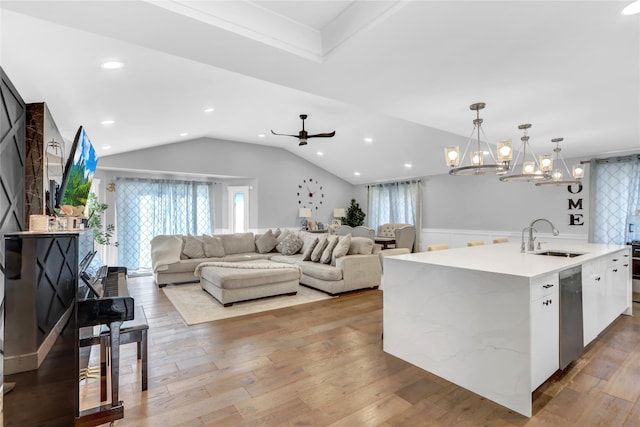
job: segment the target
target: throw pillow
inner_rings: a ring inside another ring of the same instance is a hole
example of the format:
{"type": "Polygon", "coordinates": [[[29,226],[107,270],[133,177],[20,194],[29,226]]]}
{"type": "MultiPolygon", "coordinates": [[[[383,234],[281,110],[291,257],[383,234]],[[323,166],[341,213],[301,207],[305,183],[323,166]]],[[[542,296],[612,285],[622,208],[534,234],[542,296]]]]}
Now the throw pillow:
{"type": "Polygon", "coordinates": [[[313,250],[311,256],[311,261],[315,262],[319,262],[324,250],[325,249],[328,242],[327,241],[327,236],[322,236],[316,246],[313,250]]]}
{"type": "Polygon", "coordinates": [[[278,238],[280,236],[281,232],[280,228],[277,228],[273,233],[274,237],[278,238]]]}
{"type": "Polygon", "coordinates": [[[318,240],[318,235],[315,235],[311,233],[306,233],[303,235],[298,234],[298,235],[303,241],[303,247],[301,250],[302,253],[306,252],[309,246],[311,245],[315,246],[315,245],[319,239],[318,240]]]}
{"type": "Polygon", "coordinates": [[[374,242],[371,239],[363,237],[352,237],[350,247],[348,253],[350,255],[357,254],[368,255],[372,254],[374,242]]]}
{"type": "Polygon", "coordinates": [[[262,254],[271,252],[275,248],[277,244],[276,238],[270,228],[268,231],[263,234],[259,236],[256,240],[256,248],[258,253],[262,254]]]}
{"type": "Polygon", "coordinates": [[[335,266],[337,258],[343,257],[348,253],[352,237],[350,233],[344,236],[340,236],[332,254],[331,264],[335,266]]]}
{"type": "Polygon", "coordinates": [[[277,244],[280,244],[288,234],[292,234],[291,233],[289,230],[285,229],[286,230],[281,231],[280,235],[276,238],[277,242],[277,244]]]}
{"type": "Polygon", "coordinates": [[[311,243],[307,244],[307,240],[306,238],[303,246],[307,245],[303,252],[303,257],[301,258],[305,261],[311,260],[311,256],[313,251],[317,245],[319,241],[318,237],[312,236],[311,243]]]}
{"type": "Polygon", "coordinates": [[[224,257],[225,255],[223,244],[221,238],[215,236],[203,235],[203,243],[205,256],[208,258],[213,257],[224,257]]]}
{"type": "Polygon", "coordinates": [[[313,234],[303,230],[301,230],[294,233],[304,242],[302,249],[301,247],[300,253],[304,253],[308,245],[307,238],[307,237],[312,236],[309,240],[309,242],[313,241],[313,236],[314,238],[313,234]]]}
{"type": "Polygon", "coordinates": [[[326,264],[330,263],[332,258],[332,254],[335,247],[338,242],[338,236],[336,235],[332,235],[327,237],[327,243],[326,247],[323,252],[320,259],[320,262],[326,264]]]}
{"type": "Polygon", "coordinates": [[[278,251],[283,255],[292,255],[298,252],[301,247],[302,247],[303,243],[298,237],[291,233],[285,237],[282,242],[278,243],[276,247],[278,251]]]}
{"type": "Polygon", "coordinates": [[[196,236],[191,235],[187,235],[185,238],[185,243],[183,249],[183,253],[189,258],[205,258],[205,255],[203,245],[203,240],[196,236]]]}

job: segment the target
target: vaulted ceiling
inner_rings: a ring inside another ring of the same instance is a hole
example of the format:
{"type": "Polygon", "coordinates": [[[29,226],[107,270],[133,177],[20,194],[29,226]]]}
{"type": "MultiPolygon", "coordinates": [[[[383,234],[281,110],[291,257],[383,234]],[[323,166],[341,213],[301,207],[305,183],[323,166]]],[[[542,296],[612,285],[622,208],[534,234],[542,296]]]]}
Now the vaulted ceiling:
{"type": "Polygon", "coordinates": [[[585,158],[640,151],[640,15],[622,16],[625,1],[85,1],[1,1],[0,63],[27,102],[47,102],[64,137],[71,139],[79,125],[85,126],[100,156],[203,137],[282,147],[355,184],[415,176],[445,173],[443,146],[467,144],[474,116],[468,105],[481,101],[488,105],[481,113],[488,142],[511,138],[519,146],[519,123],[532,123],[530,143],[538,155],[552,150],[551,138],[564,137],[563,156],[585,158]],[[270,130],[282,133],[298,133],[301,112],[309,115],[305,128],[311,133],[337,131],[333,139],[311,139],[308,146],[298,147],[296,139],[271,135],[270,130]],[[122,69],[106,70],[99,66],[110,59],[125,63],[122,69]]]}

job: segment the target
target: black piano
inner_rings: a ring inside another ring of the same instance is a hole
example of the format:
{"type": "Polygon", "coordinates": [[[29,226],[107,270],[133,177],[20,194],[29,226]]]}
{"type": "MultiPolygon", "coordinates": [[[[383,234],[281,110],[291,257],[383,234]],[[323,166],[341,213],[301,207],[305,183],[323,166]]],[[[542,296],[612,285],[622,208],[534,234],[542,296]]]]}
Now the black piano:
{"type": "Polygon", "coordinates": [[[44,353],[43,359],[39,360],[37,369],[13,369],[5,363],[5,383],[16,383],[15,388],[4,397],[4,427],[44,426],[49,427],[90,426],[102,424],[124,417],[124,407],[118,397],[119,333],[121,323],[134,318],[134,301],[127,291],[125,269],[104,266],[90,272],[89,264],[100,267],[100,262],[93,262],[83,255],[93,251],[93,236],[85,232],[72,231],[58,233],[18,232],[4,234],[5,282],[5,357],[22,358],[44,353]],[[84,330],[90,330],[97,325],[109,326],[112,358],[111,368],[112,388],[111,401],[106,403],[106,395],[97,407],[81,411],[79,395],[81,362],[80,350],[89,350],[81,347],[81,335],[85,340],[84,330]]]}
{"type": "MultiPolygon", "coordinates": [[[[123,267],[109,267],[105,265],[100,266],[97,271],[92,272],[89,267],[94,256],[94,252],[85,257],[80,263],[80,267],[77,307],[77,324],[79,331],[79,347],[99,344],[99,336],[95,336],[90,332],[93,326],[102,325],[108,325],[110,333],[110,355],[111,401],[92,408],[80,411],[75,423],[76,426],[93,426],[115,421],[124,417],[124,407],[118,396],[119,384],[119,352],[120,340],[119,335],[120,327],[123,322],[134,318],[134,299],[129,296],[126,279],[127,269],[123,267]]],[[[78,372],[86,367],[79,361],[78,372]]]]}

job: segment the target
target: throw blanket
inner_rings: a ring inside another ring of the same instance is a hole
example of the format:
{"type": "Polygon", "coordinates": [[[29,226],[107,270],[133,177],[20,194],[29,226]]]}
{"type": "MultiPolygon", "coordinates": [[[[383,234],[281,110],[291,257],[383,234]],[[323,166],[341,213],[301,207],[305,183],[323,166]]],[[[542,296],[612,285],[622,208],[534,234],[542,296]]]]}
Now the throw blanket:
{"type": "Polygon", "coordinates": [[[152,238],[151,245],[152,266],[154,272],[166,270],[168,269],[167,264],[171,264],[179,261],[183,243],[182,236],[172,235],[162,235],[152,238]]]}
{"type": "Polygon", "coordinates": [[[228,262],[220,261],[218,262],[204,262],[199,264],[196,268],[194,274],[197,278],[201,276],[201,270],[205,267],[219,267],[243,269],[289,269],[294,268],[301,272],[301,268],[296,265],[284,264],[269,262],[270,263],[262,262],[228,262]]]}

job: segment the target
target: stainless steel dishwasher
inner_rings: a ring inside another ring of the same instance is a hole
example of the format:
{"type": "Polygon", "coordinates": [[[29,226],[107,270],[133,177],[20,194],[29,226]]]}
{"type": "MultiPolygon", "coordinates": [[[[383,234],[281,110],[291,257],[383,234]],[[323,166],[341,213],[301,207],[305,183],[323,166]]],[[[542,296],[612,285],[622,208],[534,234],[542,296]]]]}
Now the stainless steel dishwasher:
{"type": "Polygon", "coordinates": [[[564,270],[559,272],[560,295],[560,369],[565,369],[570,363],[581,355],[584,347],[583,340],[583,321],[582,298],[582,288],[581,265],[570,269],[564,270]]]}

